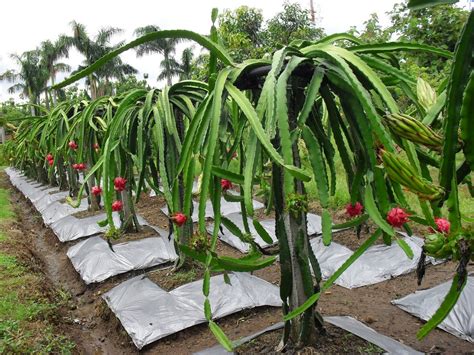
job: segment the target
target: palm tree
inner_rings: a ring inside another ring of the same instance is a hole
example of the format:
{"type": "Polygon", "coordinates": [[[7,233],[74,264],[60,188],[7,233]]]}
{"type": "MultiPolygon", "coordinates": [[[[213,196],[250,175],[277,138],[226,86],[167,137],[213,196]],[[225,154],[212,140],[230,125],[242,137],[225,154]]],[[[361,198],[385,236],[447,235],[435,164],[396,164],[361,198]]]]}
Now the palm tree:
{"type": "Polygon", "coordinates": [[[168,86],[171,86],[173,77],[175,77],[181,74],[180,65],[173,57],[169,57],[164,59],[160,62],[160,65],[161,71],[157,78],[158,81],[165,80],[166,80],[168,86]]]}
{"type": "MultiPolygon", "coordinates": [[[[55,80],[57,72],[68,72],[71,70],[70,66],[64,63],[58,63],[57,61],[61,58],[66,57],[67,59],[69,52],[69,48],[71,47],[72,43],[71,39],[67,36],[61,35],[54,43],[48,40],[41,43],[40,48],[42,65],[47,68],[49,74],[49,78],[51,81],[51,85],[55,85],[55,80]]],[[[53,100],[53,103],[56,104],[57,98],[54,92],[52,96],[53,100]]],[[[48,105],[48,98],[46,102],[48,105]]]]}
{"type": "MultiPolygon", "coordinates": [[[[102,28],[94,38],[90,38],[87,33],[86,29],[84,25],[73,21],[71,24],[73,31],[73,37],[70,39],[75,48],[85,57],[84,64],[77,69],[80,70],[90,65],[107,53],[121,46],[124,42],[120,42],[115,45],[111,45],[110,41],[113,36],[122,32],[122,29],[112,27],[102,28]]],[[[110,79],[121,79],[124,75],[133,74],[137,72],[135,68],[123,62],[119,57],[115,58],[99,69],[95,74],[88,77],[88,83],[90,86],[92,100],[111,91],[110,79]]]]}
{"type": "MultiPolygon", "coordinates": [[[[167,80],[167,85],[172,86],[172,78],[180,74],[179,65],[173,56],[176,50],[176,46],[182,39],[172,38],[174,39],[158,39],[139,45],[136,49],[137,56],[143,56],[144,54],[161,53],[165,58],[160,62],[161,72],[157,79],[160,80],[167,80]]],[[[138,28],[134,31],[137,37],[145,35],[152,32],[160,31],[160,27],[153,25],[149,25],[147,26],[138,28]]]]}
{"type": "Polygon", "coordinates": [[[31,111],[32,115],[35,115],[36,111],[33,105],[39,104],[40,93],[45,90],[49,76],[49,73],[46,67],[41,62],[40,51],[38,49],[25,52],[20,55],[12,54],[11,58],[15,60],[20,70],[8,70],[0,75],[0,81],[4,80],[14,84],[8,90],[9,93],[13,93],[20,92],[22,97],[28,98],[31,105],[31,111]]]}
{"type": "Polygon", "coordinates": [[[185,49],[184,49],[182,53],[180,67],[180,75],[179,73],[180,80],[187,80],[191,79],[193,68],[193,63],[192,63],[194,58],[193,47],[189,47],[185,49]]]}

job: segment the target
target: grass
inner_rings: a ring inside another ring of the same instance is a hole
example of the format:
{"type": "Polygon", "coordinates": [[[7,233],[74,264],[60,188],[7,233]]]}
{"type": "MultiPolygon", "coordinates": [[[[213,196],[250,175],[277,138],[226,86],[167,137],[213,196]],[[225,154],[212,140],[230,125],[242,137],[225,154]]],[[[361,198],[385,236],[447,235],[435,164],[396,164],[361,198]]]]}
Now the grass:
{"type": "MultiPolygon", "coordinates": [[[[336,187],[334,195],[329,197],[329,207],[334,210],[338,209],[350,202],[350,195],[347,186],[346,174],[341,160],[337,153],[334,160],[335,169],[336,173],[336,187]]],[[[318,191],[316,185],[314,178],[308,183],[304,184],[310,201],[319,201],[318,191]]],[[[305,153],[302,163],[304,167],[308,170],[312,169],[306,154],[305,153]]],[[[329,166],[327,170],[329,174],[329,166]]]]}
{"type": "Polygon", "coordinates": [[[195,281],[197,277],[196,272],[195,270],[180,270],[176,272],[169,275],[170,281],[171,281],[178,284],[184,284],[195,281]]]}
{"type": "MultiPolygon", "coordinates": [[[[333,210],[337,210],[342,208],[350,202],[350,195],[347,187],[346,174],[342,164],[342,162],[338,155],[336,155],[334,165],[335,163],[336,177],[336,185],[335,194],[329,198],[329,207],[333,210]]],[[[459,201],[461,214],[469,219],[474,219],[474,200],[471,196],[468,187],[464,184],[459,187],[459,201]]],[[[406,190],[405,196],[409,205],[419,216],[422,216],[422,212],[419,203],[418,197],[414,194],[406,190]]],[[[317,188],[314,179],[305,185],[308,195],[309,201],[319,201],[317,188]]],[[[438,169],[431,169],[431,174],[436,184],[438,171],[438,169]]],[[[447,217],[448,213],[446,203],[442,210],[443,216],[447,217]]],[[[308,169],[310,169],[309,161],[305,159],[303,162],[303,166],[308,169]]]]}
{"type": "Polygon", "coordinates": [[[19,250],[18,246],[8,233],[8,227],[14,218],[14,214],[8,199],[9,195],[7,190],[0,188],[0,353],[59,353],[66,354],[71,353],[74,348],[74,343],[64,336],[59,334],[51,321],[58,309],[59,304],[46,297],[42,291],[44,280],[41,275],[33,272],[24,264],[18,258],[14,251],[19,250]]]}
{"type": "Polygon", "coordinates": [[[8,201],[8,191],[4,189],[0,189],[0,222],[5,221],[13,217],[14,215],[13,211],[12,210],[8,201]]]}

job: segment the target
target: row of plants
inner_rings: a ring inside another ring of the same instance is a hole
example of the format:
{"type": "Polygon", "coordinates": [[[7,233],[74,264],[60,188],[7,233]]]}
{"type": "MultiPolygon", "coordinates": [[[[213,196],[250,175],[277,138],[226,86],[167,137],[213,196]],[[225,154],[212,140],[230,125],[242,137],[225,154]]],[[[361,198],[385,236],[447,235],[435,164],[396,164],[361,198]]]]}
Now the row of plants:
{"type": "MultiPolygon", "coordinates": [[[[263,240],[271,243],[271,238],[260,224],[251,202],[265,185],[267,211],[275,211],[281,279],[280,286],[285,324],[282,347],[315,344],[324,324],[316,307],[318,299],[352,263],[381,237],[386,245],[396,241],[411,259],[414,253],[397,232],[403,230],[411,234],[409,222],[421,224],[432,231],[425,238],[424,253],[420,259],[419,278],[423,276],[425,255],[441,258],[451,257],[460,263],[451,288],[439,310],[418,334],[421,339],[445,318],[456,302],[467,279],[466,263],[473,259],[474,238],[466,218],[460,214],[458,192],[460,184],[469,183],[474,164],[473,139],[473,75],[474,17],[471,13],[454,52],[419,44],[397,42],[368,44],[349,34],[335,34],[316,41],[297,40],[273,53],[270,59],[251,59],[237,65],[220,44],[214,24],[208,37],[184,30],[151,32],[111,52],[80,72],[51,88],[57,90],[89,75],[125,51],[154,40],[181,38],[192,40],[209,50],[208,82],[185,80],[160,90],[134,89],[118,96],[105,96],[92,101],[76,100],[63,102],[37,116],[27,117],[18,125],[14,139],[9,143],[11,163],[36,180],[70,190],[69,204],[77,205],[86,194],[91,210],[105,209],[107,217],[101,224],[110,226],[106,237],[119,237],[121,231],[140,230],[134,206],[143,191],[153,190],[164,198],[170,212],[170,230],[180,254],[177,268],[191,258],[201,262],[205,269],[203,286],[205,315],[215,336],[229,350],[233,345],[213,319],[208,297],[211,273],[262,269],[276,262],[276,255],[266,255],[253,240],[246,217],[251,217],[253,225],[263,240]],[[325,245],[330,245],[333,230],[349,227],[360,228],[369,218],[378,228],[328,280],[322,280],[318,262],[309,245],[306,215],[308,211],[306,183],[316,181],[322,212],[322,238],[325,245]],[[422,81],[418,81],[400,69],[397,54],[401,51],[416,51],[453,59],[452,74],[435,92],[422,81]],[[327,201],[336,189],[335,155],[342,159],[351,199],[346,212],[353,218],[345,224],[333,224],[327,201]],[[222,224],[252,247],[248,255],[238,259],[220,255],[216,249],[219,229],[222,224]],[[244,231],[220,214],[221,197],[241,204],[244,231]],[[400,90],[413,102],[413,112],[400,112],[393,93],[400,90]],[[198,175],[200,183],[197,226],[193,225],[193,183],[198,175]],[[209,237],[206,229],[205,208],[210,198],[214,212],[214,229],[209,237]],[[406,189],[418,196],[422,214],[418,216],[406,200],[406,189]],[[121,226],[114,226],[112,212],[120,212],[121,226]],[[310,168],[303,168],[302,162],[308,156],[310,168]],[[236,187],[237,195],[228,191],[236,187]]],[[[217,11],[213,11],[212,23],[217,19],[217,11]]]]}

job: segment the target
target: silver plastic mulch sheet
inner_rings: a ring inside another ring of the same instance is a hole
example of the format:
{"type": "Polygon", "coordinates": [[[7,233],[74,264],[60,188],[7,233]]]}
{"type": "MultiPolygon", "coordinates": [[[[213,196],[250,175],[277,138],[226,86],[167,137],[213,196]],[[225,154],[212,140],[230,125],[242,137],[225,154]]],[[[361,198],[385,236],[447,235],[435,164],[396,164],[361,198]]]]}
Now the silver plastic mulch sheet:
{"type": "Polygon", "coordinates": [[[151,237],[140,240],[122,243],[114,245],[112,250],[107,242],[99,236],[89,238],[73,246],[68,250],[67,254],[73,265],[76,270],[87,284],[104,281],[108,278],[116,275],[134,270],[138,270],[170,262],[176,260],[177,255],[172,244],[167,237],[162,237],[157,233],[157,237],[151,237]]]}
{"type": "MultiPolygon", "coordinates": [[[[169,335],[198,324],[205,322],[203,307],[202,280],[196,281],[177,288],[168,293],[146,277],[138,276],[122,283],[103,295],[104,299],[120,321],[136,346],[140,349],[144,346],[169,335]]],[[[214,320],[244,309],[262,306],[282,306],[278,287],[247,273],[229,273],[230,284],[226,284],[222,275],[211,277],[209,296],[214,320]]]]}
{"type": "MultiPolygon", "coordinates": [[[[226,200],[222,196],[221,201],[221,213],[224,217],[234,213],[241,212],[241,207],[240,202],[230,202],[226,200]]],[[[212,204],[210,200],[206,201],[205,214],[205,218],[214,218],[214,213],[212,204]]],[[[199,203],[193,200],[193,211],[192,218],[193,222],[197,222],[199,219],[198,212],[199,214],[199,203]]],[[[255,210],[260,209],[264,207],[264,205],[258,201],[253,200],[253,206],[255,210]]],[[[168,216],[168,209],[169,208],[165,207],[160,210],[168,216]]]]}
{"type": "MultiPolygon", "coordinates": [[[[273,245],[277,242],[275,227],[275,220],[270,218],[260,221],[261,225],[265,229],[272,239],[274,243],[270,244],[266,243],[260,236],[255,229],[251,218],[247,218],[250,231],[256,243],[263,248],[273,245]]],[[[226,243],[244,253],[248,252],[250,249],[250,244],[244,242],[230,231],[221,223],[222,230],[219,233],[219,238],[226,243]]],[[[308,234],[312,235],[321,234],[321,216],[309,213],[307,215],[308,234]]],[[[225,216],[236,225],[241,231],[245,230],[241,213],[238,211],[225,216]]],[[[209,224],[208,231],[212,235],[213,224],[209,224]]]]}
{"type": "MultiPolygon", "coordinates": [[[[474,343],[474,276],[469,276],[466,284],[456,304],[447,317],[438,327],[458,337],[468,341],[474,343]]],[[[447,282],[427,290],[421,290],[397,300],[391,302],[407,312],[415,316],[424,320],[429,320],[439,307],[448,292],[451,285],[451,281],[447,282]]]]}

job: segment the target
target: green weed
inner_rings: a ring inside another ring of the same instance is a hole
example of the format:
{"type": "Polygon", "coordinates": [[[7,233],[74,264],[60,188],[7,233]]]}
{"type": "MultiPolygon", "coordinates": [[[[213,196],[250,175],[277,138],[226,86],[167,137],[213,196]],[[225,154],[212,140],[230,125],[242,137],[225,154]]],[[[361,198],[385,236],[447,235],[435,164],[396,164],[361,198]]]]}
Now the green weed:
{"type": "MultiPolygon", "coordinates": [[[[51,317],[58,308],[58,304],[45,299],[41,292],[42,278],[29,270],[26,266],[21,264],[15,256],[11,254],[11,250],[15,250],[15,240],[10,240],[4,224],[14,216],[8,197],[8,191],[0,188],[0,231],[2,228],[4,233],[0,232],[0,353],[53,353],[70,354],[76,345],[63,335],[58,334],[50,322],[51,317]]],[[[68,298],[64,293],[59,298],[60,303],[68,298]]]]}
{"type": "Polygon", "coordinates": [[[187,283],[194,281],[195,281],[197,276],[195,271],[194,270],[182,271],[181,270],[174,273],[170,274],[169,279],[170,277],[170,280],[176,283],[182,284],[187,283]]]}

